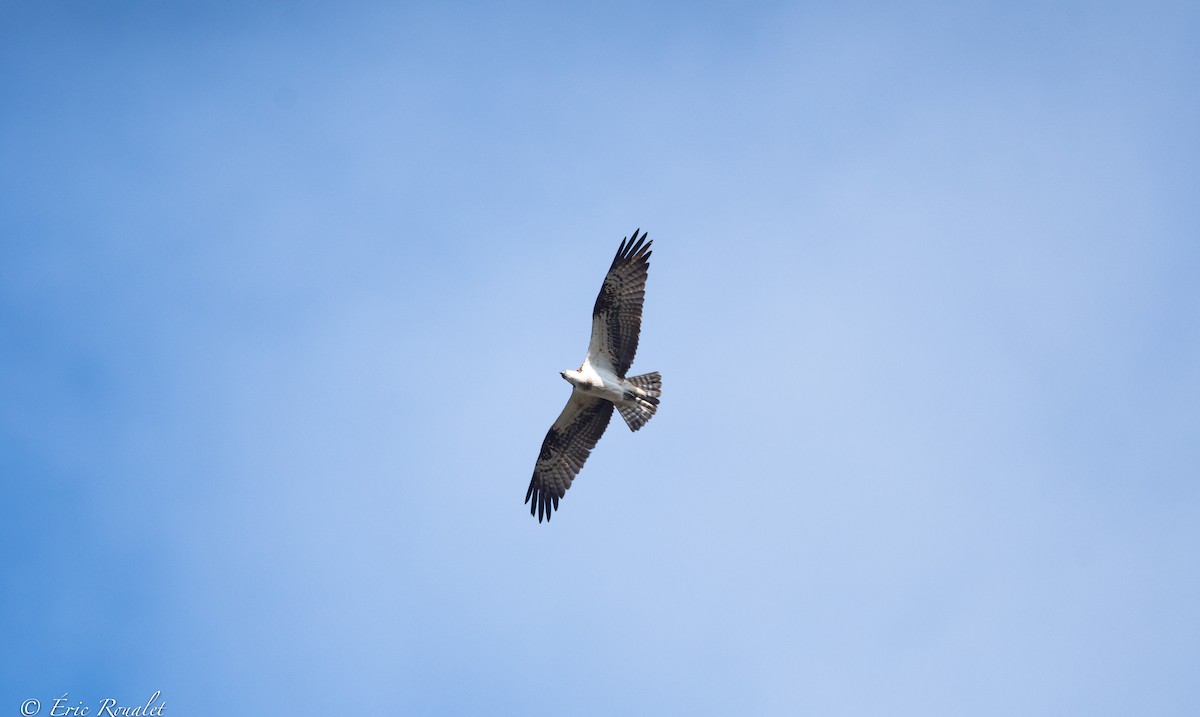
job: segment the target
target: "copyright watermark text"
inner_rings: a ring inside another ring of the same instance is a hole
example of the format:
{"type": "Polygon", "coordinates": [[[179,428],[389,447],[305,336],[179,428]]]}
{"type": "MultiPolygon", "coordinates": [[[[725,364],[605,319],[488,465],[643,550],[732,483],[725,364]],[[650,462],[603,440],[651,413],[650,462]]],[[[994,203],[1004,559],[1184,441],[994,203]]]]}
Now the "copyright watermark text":
{"type": "MultiPolygon", "coordinates": [[[[72,700],[67,692],[51,700],[45,715],[49,717],[165,717],[166,700],[161,698],[161,691],[155,691],[143,704],[126,704],[115,698],[106,697],[93,704],[87,704],[82,700],[72,700]]],[[[42,701],[31,697],[20,704],[20,714],[24,717],[34,717],[42,712],[42,701]]]]}

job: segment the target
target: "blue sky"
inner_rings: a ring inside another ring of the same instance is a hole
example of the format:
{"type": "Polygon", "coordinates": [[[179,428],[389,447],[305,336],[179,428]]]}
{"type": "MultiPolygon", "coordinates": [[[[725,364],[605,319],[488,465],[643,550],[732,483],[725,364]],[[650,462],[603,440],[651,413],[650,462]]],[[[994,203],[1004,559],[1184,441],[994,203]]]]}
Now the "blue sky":
{"type": "Polygon", "coordinates": [[[0,536],[0,712],[16,714],[23,699],[140,703],[159,689],[170,714],[381,711],[400,714],[1180,715],[1200,712],[1200,654],[1200,203],[1200,13],[1192,3],[925,3],[907,4],[360,4],[4,3],[0,14],[0,536]],[[636,226],[656,240],[637,370],[664,373],[663,410],[636,437],[614,422],[550,525],[538,525],[521,503],[541,439],[570,391],[556,373],[582,360],[591,305],[613,251],[636,226]]]}

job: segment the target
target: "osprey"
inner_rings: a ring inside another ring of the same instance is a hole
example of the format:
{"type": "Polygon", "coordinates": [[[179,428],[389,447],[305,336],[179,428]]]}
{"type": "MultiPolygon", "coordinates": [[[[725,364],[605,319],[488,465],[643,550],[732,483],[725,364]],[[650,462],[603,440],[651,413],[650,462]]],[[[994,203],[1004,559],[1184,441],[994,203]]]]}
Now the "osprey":
{"type": "Polygon", "coordinates": [[[637,431],[655,414],[661,394],[661,376],[656,372],[625,378],[638,346],[651,242],[635,230],[632,237],[623,240],[609,269],[593,308],[591,339],[581,368],[560,372],[573,387],[570,399],[545,436],[525,499],[533,515],[548,521],[606,428],[615,407],[632,431],[637,431]]]}

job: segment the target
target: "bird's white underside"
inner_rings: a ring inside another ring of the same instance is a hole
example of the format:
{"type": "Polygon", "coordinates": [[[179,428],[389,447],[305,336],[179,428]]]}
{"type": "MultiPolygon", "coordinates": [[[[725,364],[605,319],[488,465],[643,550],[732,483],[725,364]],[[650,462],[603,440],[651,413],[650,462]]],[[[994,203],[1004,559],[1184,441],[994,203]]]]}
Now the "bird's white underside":
{"type": "Polygon", "coordinates": [[[578,370],[568,370],[563,373],[564,377],[578,390],[586,394],[611,401],[615,404],[637,407],[637,400],[624,400],[627,393],[641,394],[641,390],[616,375],[608,365],[599,361],[593,364],[591,356],[587,356],[578,370]]]}

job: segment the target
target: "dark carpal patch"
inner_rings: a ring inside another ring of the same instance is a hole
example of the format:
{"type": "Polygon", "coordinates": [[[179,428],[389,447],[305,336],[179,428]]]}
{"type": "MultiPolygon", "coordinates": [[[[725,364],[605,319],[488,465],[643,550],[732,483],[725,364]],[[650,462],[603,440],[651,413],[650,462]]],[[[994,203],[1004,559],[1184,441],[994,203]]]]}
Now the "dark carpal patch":
{"type": "Polygon", "coordinates": [[[545,437],[539,456],[539,460],[543,460],[548,458],[558,450],[560,443],[559,433],[552,426],[545,437]]]}
{"type": "Polygon", "coordinates": [[[613,283],[605,282],[602,286],[601,290],[594,305],[593,316],[595,317],[607,314],[613,307],[618,296],[617,286],[613,283]]]}

